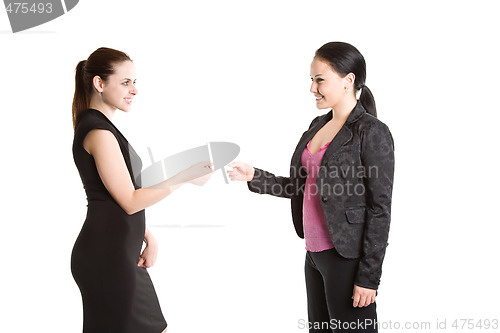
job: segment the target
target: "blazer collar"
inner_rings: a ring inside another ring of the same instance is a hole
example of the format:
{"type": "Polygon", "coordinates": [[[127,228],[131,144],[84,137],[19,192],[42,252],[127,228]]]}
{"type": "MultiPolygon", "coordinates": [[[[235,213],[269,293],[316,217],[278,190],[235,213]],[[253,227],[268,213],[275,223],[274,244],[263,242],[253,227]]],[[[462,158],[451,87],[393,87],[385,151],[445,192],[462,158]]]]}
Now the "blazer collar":
{"type": "MultiPolygon", "coordinates": [[[[345,122],[345,125],[350,124],[356,121],[367,112],[358,99],[357,103],[354,108],[350,113],[348,117],[345,122]]],[[[325,119],[325,123],[332,119],[333,115],[333,110],[330,110],[326,115],[325,119]]]]}
{"type": "MultiPolygon", "coordinates": [[[[359,100],[356,105],[349,115],[345,123],[327,148],[324,156],[338,149],[352,138],[352,132],[346,125],[350,124],[356,121],[364,115],[366,111],[359,100]]],[[[310,131],[305,132],[297,147],[297,148],[292,157],[292,161],[291,165],[300,165],[300,161],[301,155],[307,144],[314,136],[319,129],[332,119],[333,113],[331,109],[328,113],[324,114],[318,123],[309,130],[310,131]]]]}

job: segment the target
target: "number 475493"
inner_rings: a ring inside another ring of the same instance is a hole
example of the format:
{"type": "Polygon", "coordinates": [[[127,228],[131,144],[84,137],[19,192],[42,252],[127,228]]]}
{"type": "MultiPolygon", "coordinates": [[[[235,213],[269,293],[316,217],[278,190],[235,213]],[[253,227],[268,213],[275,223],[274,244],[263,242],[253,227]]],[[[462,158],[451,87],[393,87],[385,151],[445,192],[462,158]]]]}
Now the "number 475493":
{"type": "Polygon", "coordinates": [[[486,329],[486,330],[490,329],[494,329],[494,330],[498,329],[499,325],[498,324],[498,319],[455,319],[453,322],[452,327],[456,329],[486,329]]]}
{"type": "Polygon", "coordinates": [[[9,3],[6,8],[6,10],[9,14],[13,13],[17,14],[18,13],[28,14],[29,13],[38,13],[40,14],[45,13],[50,14],[52,11],[52,3],[34,3],[30,5],[29,3],[9,3]]]}

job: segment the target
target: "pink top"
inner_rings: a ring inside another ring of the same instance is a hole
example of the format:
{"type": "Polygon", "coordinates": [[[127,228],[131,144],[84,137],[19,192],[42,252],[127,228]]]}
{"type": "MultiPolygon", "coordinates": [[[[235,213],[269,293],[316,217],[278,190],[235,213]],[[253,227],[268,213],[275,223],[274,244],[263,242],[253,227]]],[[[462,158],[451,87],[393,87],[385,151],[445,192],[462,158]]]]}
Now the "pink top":
{"type": "Polygon", "coordinates": [[[309,148],[311,141],[309,141],[301,156],[301,163],[308,175],[306,179],[303,204],[303,223],[305,243],[305,247],[307,251],[318,252],[329,249],[334,247],[326,224],[326,220],[320,202],[318,192],[318,186],[316,185],[317,175],[321,162],[323,156],[330,142],[326,144],[316,154],[311,154],[309,148]]]}

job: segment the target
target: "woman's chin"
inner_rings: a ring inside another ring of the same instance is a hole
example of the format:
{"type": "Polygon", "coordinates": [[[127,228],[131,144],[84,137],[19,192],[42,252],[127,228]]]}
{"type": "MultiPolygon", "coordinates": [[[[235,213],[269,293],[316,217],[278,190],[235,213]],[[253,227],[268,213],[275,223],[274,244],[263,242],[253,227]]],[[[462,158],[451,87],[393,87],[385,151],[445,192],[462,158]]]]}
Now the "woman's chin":
{"type": "Polygon", "coordinates": [[[316,105],[316,106],[318,110],[324,110],[332,108],[330,107],[325,105],[319,104],[316,105]]]}

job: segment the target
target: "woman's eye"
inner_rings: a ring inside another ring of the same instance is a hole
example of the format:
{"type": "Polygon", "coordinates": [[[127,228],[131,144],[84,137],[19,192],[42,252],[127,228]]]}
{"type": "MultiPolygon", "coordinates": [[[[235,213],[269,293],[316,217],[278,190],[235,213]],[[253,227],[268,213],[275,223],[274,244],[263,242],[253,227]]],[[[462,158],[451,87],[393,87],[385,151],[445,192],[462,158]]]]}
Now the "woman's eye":
{"type": "Polygon", "coordinates": [[[319,78],[317,80],[318,83],[324,81],[323,79],[319,78]]]}
{"type": "Polygon", "coordinates": [[[128,82],[123,82],[122,84],[126,86],[128,85],[128,82]]]}

